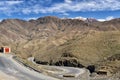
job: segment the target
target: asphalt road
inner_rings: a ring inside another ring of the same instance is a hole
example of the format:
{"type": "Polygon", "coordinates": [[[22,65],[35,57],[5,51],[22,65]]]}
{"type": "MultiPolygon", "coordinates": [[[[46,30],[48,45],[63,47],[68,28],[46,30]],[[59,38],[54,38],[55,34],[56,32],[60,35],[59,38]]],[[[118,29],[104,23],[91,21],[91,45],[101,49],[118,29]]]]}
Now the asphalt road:
{"type": "MultiPolygon", "coordinates": [[[[74,75],[72,76],[77,77],[82,74],[85,73],[85,69],[81,68],[68,67],[58,66],[44,66],[43,64],[43,70],[44,68],[49,70],[46,71],[53,73],[52,74],[58,75],[56,76],[61,77],[63,77],[63,75],[74,75]],[[54,68],[54,72],[53,70],[54,68]],[[55,71],[55,69],[56,69],[56,70],[55,71]]],[[[38,64],[34,62],[34,57],[30,57],[29,59],[28,57],[28,60],[35,64],[38,64]]],[[[42,66],[41,64],[40,66],[42,66]]]]}
{"type": "MultiPolygon", "coordinates": [[[[61,79],[64,80],[80,80],[78,79],[85,80],[89,80],[87,78],[90,78],[88,77],[89,75],[89,74],[86,69],[82,68],[69,67],[59,66],[52,66],[40,65],[40,66],[43,70],[48,72],[56,77],[61,79]],[[84,77],[86,77],[86,79],[82,79],[79,77],[84,75],[81,74],[85,74],[84,77]],[[65,76],[74,76],[72,77],[63,77],[65,76]]],[[[34,62],[34,57],[31,57],[27,59],[35,64],[38,64],[34,62]]]]}
{"type": "MultiPolygon", "coordinates": [[[[13,56],[8,54],[4,54],[0,53],[0,72],[2,72],[12,77],[13,77],[18,80],[60,80],[58,79],[67,80],[77,80],[81,79],[78,77],[86,72],[86,70],[81,68],[80,70],[80,68],[66,67],[50,66],[44,66],[40,65],[43,69],[45,71],[49,72],[49,73],[54,75],[58,78],[51,77],[47,75],[45,75],[41,73],[35,72],[35,71],[28,68],[22,65],[17,62],[12,58],[13,56]],[[72,75],[75,77],[71,79],[72,78],[66,78],[68,79],[63,78],[63,75],[72,75]]],[[[33,59],[31,60],[30,58],[30,62],[31,61],[35,63],[33,60],[33,59]]],[[[10,79],[8,80],[12,80],[14,79],[10,79]]],[[[84,79],[87,80],[89,79],[84,79]]]]}
{"type": "Polygon", "coordinates": [[[50,77],[51,76],[44,75],[40,73],[38,73],[23,66],[12,59],[12,55],[7,55],[0,53],[0,71],[4,72],[5,73],[18,79],[19,80],[58,80],[58,79],[50,77]]]}

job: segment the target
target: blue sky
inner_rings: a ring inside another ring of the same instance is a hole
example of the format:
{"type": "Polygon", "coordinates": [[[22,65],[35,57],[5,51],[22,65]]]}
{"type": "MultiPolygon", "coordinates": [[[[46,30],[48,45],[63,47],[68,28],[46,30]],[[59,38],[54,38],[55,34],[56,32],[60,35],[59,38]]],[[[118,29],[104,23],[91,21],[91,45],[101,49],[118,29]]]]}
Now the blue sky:
{"type": "Polygon", "coordinates": [[[115,18],[120,18],[120,0],[0,0],[0,20],[10,18],[16,18],[28,20],[30,19],[34,19],[45,16],[57,16],[61,18],[67,17],[68,18],[95,18],[102,21],[103,20],[109,20],[115,18]]]}

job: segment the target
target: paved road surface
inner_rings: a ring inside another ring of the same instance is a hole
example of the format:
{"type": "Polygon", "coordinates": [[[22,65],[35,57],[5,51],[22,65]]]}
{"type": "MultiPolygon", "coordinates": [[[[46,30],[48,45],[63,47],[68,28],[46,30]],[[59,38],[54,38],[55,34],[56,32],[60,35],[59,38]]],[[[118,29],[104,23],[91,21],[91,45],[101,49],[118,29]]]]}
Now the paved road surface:
{"type": "MultiPolygon", "coordinates": [[[[76,77],[77,77],[82,74],[85,73],[85,69],[81,68],[80,70],[80,68],[68,67],[58,66],[60,67],[56,66],[46,66],[42,65],[44,66],[42,67],[47,69],[48,67],[48,72],[50,72],[60,77],[63,77],[63,75],[72,75],[76,77]],[[54,70],[53,72],[53,69],[56,69],[56,71],[54,70]]],[[[30,57],[29,59],[28,57],[28,60],[35,64],[38,64],[34,62],[34,57],[30,57]]],[[[41,64],[40,66],[42,66],[41,64]]]]}
{"type": "MultiPolygon", "coordinates": [[[[57,76],[57,78],[50,77],[51,76],[44,75],[41,73],[36,72],[32,70],[31,70],[15,61],[12,57],[12,55],[6,54],[4,54],[0,53],[0,72],[2,72],[10,76],[15,78],[16,79],[17,77],[17,80],[59,80],[58,78],[60,78],[64,76],[62,75],[73,75],[78,78],[74,79],[69,79],[69,78],[66,80],[77,80],[75,79],[79,80],[78,77],[83,74],[85,73],[85,69],[76,68],[70,67],[65,67],[49,66],[42,66],[43,68],[43,70],[50,72],[52,74],[57,76]],[[57,70],[54,70],[55,69],[57,70]]],[[[12,80],[14,79],[10,79],[8,80],[12,80]]],[[[6,80],[5,78],[4,80],[6,80]]],[[[31,59],[30,60],[31,62],[31,59]]],[[[33,59],[32,60],[33,62],[33,59]]],[[[62,78],[63,79],[65,78],[63,78],[62,78]]]]}
{"type": "Polygon", "coordinates": [[[30,70],[16,62],[16,61],[13,60],[11,55],[7,55],[3,54],[0,53],[0,71],[1,71],[5,73],[18,79],[19,80],[58,80],[58,79],[50,77],[49,76],[38,73],[32,70],[30,70]]]}

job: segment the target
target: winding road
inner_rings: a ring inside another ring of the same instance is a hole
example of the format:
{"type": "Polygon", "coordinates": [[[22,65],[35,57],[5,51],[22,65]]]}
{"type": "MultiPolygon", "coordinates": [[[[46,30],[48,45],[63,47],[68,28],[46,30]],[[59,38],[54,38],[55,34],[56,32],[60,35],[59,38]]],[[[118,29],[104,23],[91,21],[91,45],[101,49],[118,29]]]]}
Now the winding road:
{"type": "Polygon", "coordinates": [[[18,63],[12,59],[12,55],[7,55],[0,53],[0,71],[4,72],[4,73],[16,78],[19,80],[58,80],[58,79],[50,77],[46,75],[41,74],[27,68],[18,63]]]}
{"type": "MultiPolygon", "coordinates": [[[[75,78],[80,76],[80,75],[84,74],[86,70],[84,69],[69,67],[65,67],[49,66],[44,66],[40,65],[43,67],[43,70],[48,72],[52,74],[57,76],[57,78],[55,78],[51,76],[45,75],[41,73],[35,72],[35,71],[28,68],[20,64],[16,61],[14,60],[12,55],[8,54],[6,54],[0,53],[0,74],[1,76],[1,72],[6,74],[7,76],[8,74],[9,79],[1,79],[4,80],[61,80],[60,78],[64,76],[65,75],[73,75],[75,78]],[[52,69],[57,69],[55,70],[52,69]],[[10,78],[11,77],[13,78],[10,78]],[[13,79],[14,78],[16,79],[13,79]]],[[[66,80],[67,79],[62,78],[62,80],[66,80]]],[[[76,80],[77,79],[73,79],[71,80],[76,80]]],[[[72,79],[68,79],[70,80],[72,79]]],[[[79,80],[78,78],[77,80],[79,80]]]]}

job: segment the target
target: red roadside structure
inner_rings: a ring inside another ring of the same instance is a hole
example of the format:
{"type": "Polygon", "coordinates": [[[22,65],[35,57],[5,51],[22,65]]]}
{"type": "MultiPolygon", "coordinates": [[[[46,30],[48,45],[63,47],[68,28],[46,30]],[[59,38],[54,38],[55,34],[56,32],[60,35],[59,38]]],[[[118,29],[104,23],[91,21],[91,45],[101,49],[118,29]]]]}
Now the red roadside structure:
{"type": "Polygon", "coordinates": [[[1,48],[1,52],[4,53],[8,54],[11,53],[11,49],[9,47],[5,46],[4,46],[2,47],[1,48]]]}

